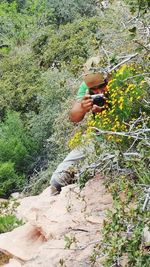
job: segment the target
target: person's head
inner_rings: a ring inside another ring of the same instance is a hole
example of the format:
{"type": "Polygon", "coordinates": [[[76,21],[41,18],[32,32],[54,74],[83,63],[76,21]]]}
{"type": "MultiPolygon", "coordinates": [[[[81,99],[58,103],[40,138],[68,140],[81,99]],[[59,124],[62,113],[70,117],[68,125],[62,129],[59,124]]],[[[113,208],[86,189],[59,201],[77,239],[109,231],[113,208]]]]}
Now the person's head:
{"type": "Polygon", "coordinates": [[[86,84],[89,88],[90,92],[94,94],[102,93],[106,91],[106,87],[108,83],[108,81],[107,76],[106,76],[102,73],[96,72],[98,73],[95,73],[85,74],[83,79],[86,84]]]}
{"type": "Polygon", "coordinates": [[[103,72],[98,71],[96,72],[94,71],[93,73],[93,69],[96,70],[98,66],[100,61],[100,57],[93,57],[88,59],[84,66],[84,70],[83,79],[86,84],[89,88],[91,92],[91,93],[95,94],[102,93],[106,91],[106,87],[108,83],[109,78],[110,78],[108,74],[103,72]]]}

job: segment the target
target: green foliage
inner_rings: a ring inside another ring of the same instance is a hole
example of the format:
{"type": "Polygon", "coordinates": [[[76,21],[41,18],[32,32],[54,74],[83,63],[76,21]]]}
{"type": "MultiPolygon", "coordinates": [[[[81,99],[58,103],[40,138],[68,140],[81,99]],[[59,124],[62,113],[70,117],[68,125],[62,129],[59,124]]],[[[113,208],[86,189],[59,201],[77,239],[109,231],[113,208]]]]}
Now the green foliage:
{"type": "Polygon", "coordinates": [[[11,160],[15,165],[16,170],[20,172],[25,171],[25,170],[30,163],[32,156],[30,155],[34,154],[34,152],[37,147],[37,146],[34,142],[34,141],[30,136],[25,129],[23,124],[18,113],[14,112],[9,112],[7,115],[6,120],[0,124],[0,161],[5,162],[5,161],[9,161],[11,160]]]}
{"type": "Polygon", "coordinates": [[[1,73],[0,88],[1,92],[0,109],[1,115],[6,108],[16,110],[16,111],[27,112],[30,110],[36,111],[38,108],[38,104],[37,93],[40,89],[40,71],[39,69],[28,55],[16,55],[7,57],[2,60],[0,65],[1,69],[1,73]]]}
{"type": "MultiPolygon", "coordinates": [[[[95,126],[97,131],[104,132],[104,138],[112,143],[114,142],[121,150],[122,152],[129,147],[133,140],[128,133],[131,127],[132,131],[138,131],[141,127],[141,132],[144,124],[149,128],[149,119],[148,115],[149,111],[145,107],[145,99],[147,99],[149,93],[149,89],[148,84],[140,72],[140,66],[132,66],[123,65],[120,69],[113,73],[111,78],[106,89],[107,91],[108,97],[105,108],[101,113],[97,113],[94,117],[91,113],[88,117],[87,123],[86,138],[89,139],[95,134],[95,126]],[[141,117],[141,119],[138,118],[141,117]]],[[[73,147],[85,142],[85,134],[83,137],[82,130],[75,133],[75,134],[69,143],[71,147],[73,147]]],[[[102,136],[100,135],[95,138],[101,142],[102,136]]]]}
{"type": "Polygon", "coordinates": [[[28,174],[32,167],[32,163],[34,162],[33,156],[36,156],[36,152],[38,149],[38,144],[30,136],[25,129],[18,113],[14,112],[9,112],[4,122],[1,122],[0,127],[0,196],[8,196],[16,190],[20,190],[23,186],[25,182],[25,174],[28,174]]]}
{"type": "MultiPolygon", "coordinates": [[[[16,207],[20,204],[15,201],[17,200],[10,199],[9,201],[1,199],[0,208],[0,234],[5,233],[11,231],[15,228],[20,226],[23,225],[23,221],[17,218],[14,214],[16,210],[16,207]]],[[[1,252],[0,255],[0,265],[2,265],[8,263],[10,258],[12,258],[11,255],[6,255],[6,254],[1,252]]]]}
{"type": "Polygon", "coordinates": [[[87,1],[81,0],[67,0],[69,1],[61,0],[63,1],[55,0],[47,0],[48,5],[48,9],[49,7],[53,9],[54,15],[55,20],[57,25],[63,24],[69,22],[71,22],[79,16],[91,16],[95,15],[96,12],[97,14],[97,8],[96,10],[97,5],[97,1],[93,0],[85,0],[87,1]]]}
{"type": "Polygon", "coordinates": [[[104,221],[102,233],[103,233],[103,239],[101,243],[97,247],[94,252],[93,256],[91,256],[91,262],[96,261],[96,257],[102,253],[103,255],[107,255],[104,260],[103,265],[106,267],[112,266],[114,263],[114,266],[123,266],[122,261],[126,258],[126,266],[147,267],[149,266],[149,257],[150,259],[149,251],[144,248],[143,240],[142,236],[145,225],[149,225],[149,220],[150,212],[148,211],[142,212],[142,204],[140,199],[143,199],[143,189],[135,184],[133,180],[129,177],[125,175],[118,175],[113,182],[110,180],[108,187],[108,191],[112,194],[114,202],[113,209],[108,211],[106,220],[104,221]]]}
{"type": "MultiPolygon", "coordinates": [[[[136,176],[138,181],[140,182],[138,183],[149,185],[150,181],[150,174],[149,161],[149,157],[150,156],[146,157],[143,156],[142,158],[138,160],[139,159],[131,159],[130,162],[130,167],[134,170],[135,176],[136,176]]],[[[149,151],[149,156],[150,154],[150,149],[149,151]]]]}
{"type": "Polygon", "coordinates": [[[114,202],[114,211],[109,211],[107,221],[104,222],[104,231],[103,231],[105,246],[104,250],[108,255],[104,266],[109,266],[114,263],[125,254],[128,255],[128,266],[143,266],[142,263],[144,263],[144,266],[148,266],[149,253],[142,247],[142,233],[145,225],[149,223],[148,219],[150,214],[149,211],[145,212],[142,212],[142,207],[138,197],[143,195],[143,191],[142,188],[136,186],[133,181],[127,179],[127,177],[120,176],[116,179],[114,183],[110,183],[109,187],[109,191],[113,194],[114,202]],[[122,193],[118,194],[119,190],[122,193]],[[109,244],[109,246],[106,245],[109,244]]]}
{"type": "Polygon", "coordinates": [[[22,225],[23,224],[22,220],[17,219],[15,215],[2,215],[4,216],[0,216],[0,234],[3,233],[11,231],[15,228],[22,225]]]}
{"type": "MultiPolygon", "coordinates": [[[[43,28],[43,27],[51,24],[55,24],[55,16],[54,12],[53,7],[48,6],[48,0],[27,0],[24,8],[22,11],[22,13],[27,15],[31,18],[32,22],[36,29],[38,28],[39,29],[43,28]]],[[[33,30],[32,33],[34,33],[33,30]]]]}
{"type": "Polygon", "coordinates": [[[103,240],[97,247],[91,256],[91,262],[94,266],[98,257],[103,254],[105,258],[103,265],[106,267],[113,266],[122,266],[122,261],[125,257],[127,266],[148,267],[150,257],[148,248],[143,245],[143,230],[146,225],[150,225],[150,217],[149,206],[143,212],[142,207],[144,203],[145,196],[141,184],[145,187],[150,185],[150,173],[149,169],[150,163],[150,153],[149,142],[150,138],[149,131],[150,122],[149,111],[146,104],[149,103],[149,82],[146,77],[143,77],[142,72],[146,72],[142,66],[133,65],[131,66],[123,66],[112,75],[112,79],[108,85],[109,98],[108,99],[108,108],[99,115],[95,115],[95,121],[92,116],[88,122],[87,137],[90,138],[94,136],[96,141],[101,148],[98,152],[99,164],[99,172],[110,178],[109,182],[108,191],[112,194],[114,202],[112,210],[108,214],[107,219],[104,223],[103,228],[103,240]],[[95,131],[91,130],[95,126],[100,136],[96,136],[95,131]]]}
{"type": "Polygon", "coordinates": [[[124,0],[129,4],[131,12],[134,13],[138,11],[138,13],[144,13],[148,12],[148,10],[150,6],[150,1],[148,0],[124,0]]]}
{"type": "Polygon", "coordinates": [[[24,43],[31,35],[35,34],[35,31],[44,27],[48,25],[59,25],[63,23],[71,22],[80,16],[91,16],[95,14],[97,10],[96,7],[96,0],[91,0],[93,1],[87,0],[86,2],[82,0],[78,1],[72,0],[67,1],[41,0],[9,0],[11,1],[2,0],[0,4],[0,30],[1,34],[0,39],[0,44],[7,45],[12,48],[15,45],[20,45],[24,43]]]}
{"type": "MultiPolygon", "coordinates": [[[[60,27],[58,31],[52,31],[46,46],[41,45],[41,37],[33,43],[33,51],[40,51],[41,55],[40,57],[42,66],[48,67],[53,66],[57,66],[59,69],[62,65],[62,69],[67,67],[74,72],[78,72],[82,65],[90,55],[93,49],[94,41],[96,37],[96,33],[98,29],[101,18],[95,17],[86,20],[80,19],[79,21],[69,24],[60,27]]],[[[45,39],[44,35],[42,39],[45,39]]]]}
{"type": "Polygon", "coordinates": [[[15,1],[9,4],[9,3],[5,1],[1,1],[3,2],[0,5],[0,33],[1,31],[0,43],[9,45],[11,48],[14,44],[18,44],[24,41],[27,37],[30,30],[28,28],[28,24],[31,23],[29,18],[26,15],[22,16],[19,12],[18,14],[17,6],[15,1]]]}
{"type": "Polygon", "coordinates": [[[9,2],[4,0],[0,4],[0,33],[1,31],[0,43],[11,46],[9,47],[14,47],[14,45],[19,45],[23,44],[26,40],[28,38],[34,33],[37,28],[39,29],[44,26],[50,23],[51,23],[52,14],[51,9],[48,9],[46,5],[47,0],[33,0],[35,1],[29,0],[25,1],[21,0],[13,1],[9,1],[9,2]]]}
{"type": "Polygon", "coordinates": [[[24,178],[23,176],[19,176],[16,172],[14,167],[14,163],[8,161],[6,162],[0,162],[0,197],[7,197],[13,192],[16,190],[20,190],[23,187],[24,183],[24,178]]]}
{"type": "MultiPolygon", "coordinates": [[[[103,11],[98,8],[99,1],[70,0],[66,1],[50,0],[9,0],[0,2],[0,56],[1,60],[0,67],[0,88],[1,92],[0,107],[0,115],[1,119],[0,128],[0,195],[6,197],[16,190],[21,190],[27,183],[27,175],[30,180],[28,192],[36,194],[48,185],[52,172],[67,150],[67,142],[73,128],[68,118],[68,110],[78,85],[74,77],[81,75],[81,71],[86,60],[91,56],[100,55],[101,60],[100,67],[117,63],[126,58],[127,54],[140,53],[135,60],[137,64],[114,73],[112,83],[110,87],[110,102],[109,116],[96,117],[96,125],[92,124],[88,127],[87,135],[91,136],[90,126],[96,126],[100,130],[122,131],[127,134],[129,129],[136,133],[150,127],[149,117],[149,89],[146,77],[143,73],[149,73],[147,23],[146,17],[149,1],[127,0],[132,12],[136,12],[136,21],[131,15],[127,6],[120,1],[111,1],[112,7],[103,11]],[[7,110],[19,111],[22,115],[12,112],[7,110]],[[39,170],[48,165],[47,170],[39,170]],[[140,17],[144,21],[137,21],[140,17]],[[36,167],[35,173],[31,172],[36,167]],[[116,93],[115,98],[112,93],[116,93]],[[24,124],[20,119],[24,119],[24,124]]],[[[104,226],[104,240],[103,253],[107,252],[105,266],[117,265],[117,259],[127,254],[130,266],[139,267],[148,267],[149,254],[142,247],[142,234],[144,223],[148,224],[149,212],[142,213],[141,209],[144,199],[143,193],[133,181],[149,184],[149,131],[140,135],[140,139],[133,139],[128,136],[120,137],[114,135],[96,136],[95,140],[97,152],[96,160],[100,159],[99,170],[110,176],[113,183],[109,187],[114,199],[114,209],[109,214],[104,226]],[[133,226],[130,237],[126,235],[129,225],[133,226]],[[139,156],[125,156],[124,152],[134,153],[139,156]],[[131,173],[123,178],[122,174],[131,173]],[[120,191],[125,195],[123,200],[120,191]]],[[[66,248],[70,248],[76,241],[75,237],[65,237],[66,248]]],[[[83,187],[89,176],[88,170],[81,177],[80,186],[83,187]]],[[[6,225],[15,224],[11,218],[9,222],[1,222],[6,225]]],[[[96,262],[96,252],[91,259],[96,262]]],[[[77,141],[81,136],[76,136],[77,141]]]]}
{"type": "MultiPolygon", "coordinates": [[[[36,114],[32,112],[28,114],[28,122],[31,133],[34,138],[38,141],[42,143],[45,143],[46,139],[50,137],[52,134],[54,130],[53,129],[53,125],[55,121],[59,114],[64,111],[64,104],[65,102],[69,97],[72,93],[72,89],[70,86],[72,80],[71,76],[68,71],[64,71],[60,72],[56,69],[52,70],[48,70],[42,75],[41,80],[42,85],[41,86],[41,92],[38,96],[39,100],[40,98],[39,110],[38,114],[36,114]]],[[[55,151],[53,151],[54,155],[55,158],[55,151]]]]}
{"type": "Polygon", "coordinates": [[[78,183],[79,183],[79,185],[80,189],[84,188],[85,185],[87,181],[91,178],[91,174],[90,174],[89,170],[84,171],[81,175],[80,175],[78,183]]]}
{"type": "Polygon", "coordinates": [[[144,82],[144,77],[140,74],[138,70],[139,66],[129,66],[123,65],[119,70],[112,75],[112,78],[108,85],[108,95],[109,93],[108,102],[108,110],[104,112],[104,120],[102,117],[102,122],[99,126],[104,129],[108,129],[113,131],[126,130],[125,123],[129,123],[130,120],[138,118],[143,110],[142,109],[142,101],[147,95],[148,87],[145,81],[144,82]],[[131,80],[130,78],[135,76],[136,77],[131,80]]]}
{"type": "Polygon", "coordinates": [[[70,248],[72,244],[76,244],[77,241],[75,236],[74,235],[70,236],[65,235],[64,237],[66,245],[65,243],[65,249],[70,249],[70,248]]]}

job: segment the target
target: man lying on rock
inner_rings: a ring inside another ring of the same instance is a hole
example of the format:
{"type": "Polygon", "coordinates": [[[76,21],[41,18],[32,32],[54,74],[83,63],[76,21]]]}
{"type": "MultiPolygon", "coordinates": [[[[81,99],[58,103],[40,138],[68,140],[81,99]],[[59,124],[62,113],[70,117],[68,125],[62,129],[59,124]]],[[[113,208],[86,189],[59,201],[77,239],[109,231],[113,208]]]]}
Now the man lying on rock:
{"type": "MultiPolygon", "coordinates": [[[[105,95],[107,98],[107,90],[108,76],[104,77],[104,73],[88,73],[84,75],[84,80],[80,86],[76,96],[76,100],[74,103],[70,112],[70,120],[76,123],[82,121],[87,112],[92,112],[94,117],[96,113],[99,113],[106,108],[105,95]]],[[[51,195],[57,194],[61,191],[61,187],[65,186],[69,184],[73,183],[73,177],[68,170],[77,163],[85,158],[86,154],[84,149],[82,147],[78,147],[71,151],[66,157],[63,162],[59,164],[57,168],[54,172],[51,178],[51,195]]],[[[94,147],[90,145],[86,147],[87,153],[91,153],[93,151],[94,147]]]]}

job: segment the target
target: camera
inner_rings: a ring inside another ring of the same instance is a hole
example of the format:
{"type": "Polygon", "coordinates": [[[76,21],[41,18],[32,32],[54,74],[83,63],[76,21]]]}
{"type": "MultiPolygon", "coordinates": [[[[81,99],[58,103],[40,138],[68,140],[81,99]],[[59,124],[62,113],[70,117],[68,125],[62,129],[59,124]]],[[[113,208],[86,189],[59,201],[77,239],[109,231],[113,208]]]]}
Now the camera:
{"type": "Polygon", "coordinates": [[[106,99],[107,99],[103,93],[99,94],[97,94],[91,95],[91,97],[93,100],[93,104],[98,105],[96,106],[103,107],[106,103],[106,99]]]}

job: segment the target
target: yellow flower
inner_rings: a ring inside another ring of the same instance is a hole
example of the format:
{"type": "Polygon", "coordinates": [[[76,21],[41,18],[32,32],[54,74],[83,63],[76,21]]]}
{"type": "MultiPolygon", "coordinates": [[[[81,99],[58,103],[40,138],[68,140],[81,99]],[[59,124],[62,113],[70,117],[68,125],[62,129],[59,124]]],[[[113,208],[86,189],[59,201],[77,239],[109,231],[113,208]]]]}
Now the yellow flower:
{"type": "Polygon", "coordinates": [[[73,148],[77,146],[80,142],[81,140],[82,133],[83,132],[80,131],[76,132],[74,136],[73,136],[69,142],[69,147],[73,148]]]}
{"type": "Polygon", "coordinates": [[[127,65],[125,63],[120,69],[118,72],[118,74],[121,74],[122,75],[124,71],[127,67],[127,65]]]}
{"type": "Polygon", "coordinates": [[[116,99],[113,99],[112,102],[113,106],[116,102],[116,99]]]}
{"type": "Polygon", "coordinates": [[[127,88],[126,92],[131,90],[135,89],[136,86],[133,84],[129,84],[128,88],[127,88]]]}
{"type": "Polygon", "coordinates": [[[107,138],[109,140],[113,139],[112,135],[108,135],[107,138]]]}
{"type": "Polygon", "coordinates": [[[123,106],[122,102],[119,106],[119,107],[122,111],[123,108],[123,106]]]}
{"type": "Polygon", "coordinates": [[[146,83],[145,79],[144,81],[143,79],[140,83],[140,85],[142,85],[146,83]]]}

